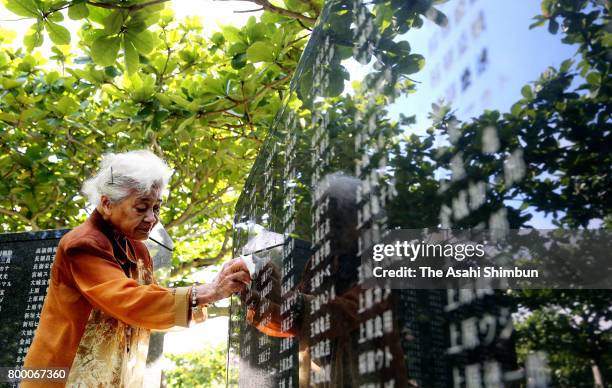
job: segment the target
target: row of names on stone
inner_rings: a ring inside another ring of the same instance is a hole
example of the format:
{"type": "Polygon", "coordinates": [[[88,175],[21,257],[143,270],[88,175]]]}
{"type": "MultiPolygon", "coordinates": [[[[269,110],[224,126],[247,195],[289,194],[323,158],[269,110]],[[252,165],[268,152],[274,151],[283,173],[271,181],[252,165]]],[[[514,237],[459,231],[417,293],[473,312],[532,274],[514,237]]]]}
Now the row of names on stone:
{"type": "Polygon", "coordinates": [[[448,354],[457,354],[465,350],[475,348],[482,345],[486,346],[493,344],[494,341],[500,339],[505,340],[509,339],[513,331],[513,324],[509,308],[500,308],[500,314],[496,315],[485,313],[480,317],[473,316],[462,320],[459,325],[452,323],[449,325],[450,337],[450,346],[448,349],[448,354]]]}
{"type": "Polygon", "coordinates": [[[547,357],[545,353],[539,352],[526,355],[525,367],[517,370],[509,371],[504,371],[502,366],[497,360],[487,360],[482,362],[469,364],[461,368],[454,367],[452,371],[454,387],[477,388],[502,388],[510,383],[525,380],[527,388],[538,388],[549,387],[551,382],[550,371],[547,365],[547,357]]]}
{"type": "Polygon", "coordinates": [[[361,344],[374,339],[383,337],[384,335],[393,333],[394,328],[393,325],[393,312],[389,309],[380,314],[375,315],[374,317],[370,318],[359,324],[359,338],[358,342],[361,344]]]}

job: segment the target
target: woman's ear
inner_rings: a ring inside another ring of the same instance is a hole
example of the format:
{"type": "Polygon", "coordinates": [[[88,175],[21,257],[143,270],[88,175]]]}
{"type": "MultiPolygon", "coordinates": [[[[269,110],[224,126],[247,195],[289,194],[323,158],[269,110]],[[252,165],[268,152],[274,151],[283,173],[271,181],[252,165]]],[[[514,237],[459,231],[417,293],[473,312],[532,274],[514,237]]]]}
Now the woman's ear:
{"type": "Polygon", "coordinates": [[[112,205],[110,198],[106,195],[102,194],[100,200],[99,209],[103,216],[108,217],[111,215],[112,205]]]}

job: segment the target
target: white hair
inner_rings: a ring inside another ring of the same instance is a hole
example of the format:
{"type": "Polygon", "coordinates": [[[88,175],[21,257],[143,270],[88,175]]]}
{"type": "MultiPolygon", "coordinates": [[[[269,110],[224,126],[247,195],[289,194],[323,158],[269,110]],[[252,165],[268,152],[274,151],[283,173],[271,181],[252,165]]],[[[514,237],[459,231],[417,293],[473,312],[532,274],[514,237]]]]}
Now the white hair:
{"type": "Polygon", "coordinates": [[[110,153],[104,155],[98,172],[83,184],[82,191],[93,206],[98,206],[102,194],[109,197],[112,203],[120,202],[135,191],[139,193],[148,193],[154,188],[163,191],[172,175],[172,171],[164,161],[148,150],[136,150],[118,154],[110,153]]]}
{"type": "Polygon", "coordinates": [[[361,180],[355,177],[347,175],[341,172],[335,172],[325,175],[315,186],[315,192],[317,199],[327,195],[331,198],[334,198],[339,205],[346,206],[355,206],[356,191],[357,187],[361,185],[361,180]]]}

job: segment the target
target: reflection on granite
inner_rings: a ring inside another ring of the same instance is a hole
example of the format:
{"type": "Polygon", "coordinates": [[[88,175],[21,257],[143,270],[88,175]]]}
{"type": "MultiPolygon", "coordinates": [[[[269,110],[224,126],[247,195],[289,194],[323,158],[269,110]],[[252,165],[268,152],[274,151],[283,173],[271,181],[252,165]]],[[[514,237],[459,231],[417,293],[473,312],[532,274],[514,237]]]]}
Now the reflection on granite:
{"type": "MultiPolygon", "coordinates": [[[[520,146],[525,143],[508,135],[513,128],[496,128],[500,114],[485,111],[477,124],[459,122],[451,105],[436,103],[427,111],[414,112],[410,104],[397,105],[409,95],[432,86],[418,76],[426,64],[423,52],[413,51],[407,33],[430,29],[435,37],[448,35],[447,19],[431,1],[417,2],[328,0],[300,61],[288,93],[246,183],[236,208],[233,255],[253,255],[254,280],[249,292],[231,299],[227,386],[254,387],[490,387],[513,386],[548,387],[551,383],[547,352],[535,351],[517,356],[515,317],[521,297],[498,289],[465,284],[456,289],[421,289],[365,284],[369,276],[361,264],[369,249],[398,229],[421,229],[425,228],[495,230],[502,238],[509,230],[523,228],[533,214],[520,191],[527,180],[537,180],[528,172],[540,159],[528,165],[529,156],[520,146]]],[[[471,94],[493,67],[491,48],[479,50],[475,68],[462,76],[464,92],[471,94]]],[[[472,37],[480,36],[487,27],[478,1],[457,1],[452,20],[472,18],[472,37]]],[[[427,68],[433,84],[444,75],[427,68]]],[[[462,33],[462,49],[469,37],[462,33]]]]}

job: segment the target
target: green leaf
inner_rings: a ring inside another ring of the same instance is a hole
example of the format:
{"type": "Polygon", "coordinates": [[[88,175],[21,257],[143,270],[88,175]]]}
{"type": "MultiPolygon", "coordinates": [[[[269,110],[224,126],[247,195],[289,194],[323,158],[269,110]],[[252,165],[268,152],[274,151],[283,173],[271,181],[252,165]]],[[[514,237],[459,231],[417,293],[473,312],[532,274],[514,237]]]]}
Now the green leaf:
{"type": "Polygon", "coordinates": [[[557,33],[559,28],[559,23],[555,21],[557,20],[552,19],[549,21],[548,30],[551,34],[555,34],[557,33]]]}
{"type": "Polygon", "coordinates": [[[225,38],[223,34],[219,32],[215,32],[212,36],[211,39],[215,45],[220,46],[222,46],[224,43],[225,42],[225,38]]]}
{"type": "Polygon", "coordinates": [[[254,43],[247,49],[246,54],[248,60],[255,63],[258,62],[270,62],[274,61],[275,57],[270,43],[260,41],[254,43]]]}
{"type": "MultiPolygon", "coordinates": [[[[145,74],[141,76],[137,71],[135,71],[129,75],[129,83],[126,85],[130,95],[134,101],[138,102],[147,100],[150,97],[155,94],[155,80],[153,76],[149,74],[145,74]]],[[[141,115],[148,116],[150,113],[150,108],[145,108],[138,114],[141,115]]]]}
{"type": "Polygon", "coordinates": [[[191,105],[191,102],[183,97],[183,96],[176,94],[170,94],[166,96],[171,100],[171,101],[184,108],[189,109],[190,109],[191,105]]]}
{"type": "Polygon", "coordinates": [[[113,11],[112,10],[94,6],[88,5],[89,15],[88,14],[88,19],[97,23],[101,25],[104,25],[106,19],[113,11]]]}
{"type": "Polygon", "coordinates": [[[275,13],[268,11],[264,11],[260,19],[262,23],[268,23],[272,24],[273,23],[277,23],[284,20],[287,20],[287,18],[275,13]]]}
{"type": "Polygon", "coordinates": [[[156,44],[156,38],[154,34],[150,31],[145,30],[141,32],[136,33],[129,31],[125,34],[125,38],[123,39],[129,40],[136,49],[136,50],[142,54],[147,54],[151,52],[154,48],[156,44]]]}
{"type": "Polygon", "coordinates": [[[68,15],[70,19],[77,20],[85,18],[89,15],[89,10],[85,2],[81,3],[75,4],[69,7],[68,11],[68,15]]]}
{"type": "Polygon", "coordinates": [[[124,57],[127,73],[131,74],[135,73],[138,69],[139,62],[139,58],[138,51],[131,40],[127,37],[127,33],[123,38],[124,48],[124,57]]]}
{"type": "Polygon", "coordinates": [[[603,46],[608,49],[612,47],[612,33],[608,32],[604,34],[601,41],[603,46]]]}
{"type": "Polygon", "coordinates": [[[5,29],[1,27],[0,28],[0,43],[12,43],[16,36],[17,35],[15,31],[5,29]]]}
{"type": "Polygon", "coordinates": [[[410,45],[408,41],[401,41],[396,43],[395,50],[399,53],[401,53],[406,55],[410,53],[411,49],[410,45]]]}
{"type": "Polygon", "coordinates": [[[247,28],[251,28],[256,24],[256,20],[255,16],[249,16],[249,18],[247,20],[246,26],[247,28]]]}
{"type": "Polygon", "coordinates": [[[425,64],[425,60],[423,56],[419,54],[412,54],[405,57],[398,61],[397,67],[400,73],[405,74],[411,74],[415,73],[419,71],[423,68],[425,64]]]}
{"type": "Polygon", "coordinates": [[[1,78],[1,83],[0,83],[4,89],[10,89],[18,87],[22,85],[24,81],[20,81],[8,78],[1,78]]]}
{"type": "Polygon", "coordinates": [[[14,124],[18,122],[19,120],[19,116],[16,114],[11,112],[3,113],[5,112],[0,112],[0,120],[10,123],[14,124]]]}
{"type": "Polygon", "coordinates": [[[35,0],[3,0],[3,3],[7,10],[8,10],[19,16],[32,17],[38,17],[40,13],[37,5],[35,0]]]}
{"type": "Polygon", "coordinates": [[[265,39],[268,32],[269,27],[274,27],[272,26],[261,23],[257,23],[246,29],[247,35],[247,36],[250,42],[253,42],[265,39]]]}
{"type": "Polygon", "coordinates": [[[240,33],[240,30],[235,27],[231,26],[223,26],[222,29],[223,34],[225,37],[226,41],[231,41],[240,42],[244,41],[240,33]]]}
{"type": "Polygon", "coordinates": [[[521,93],[525,98],[530,100],[533,99],[533,93],[531,87],[528,85],[522,86],[521,93]]]}
{"type": "Polygon", "coordinates": [[[601,81],[601,74],[597,72],[590,72],[589,74],[588,72],[586,79],[589,84],[595,87],[598,87],[601,81]]]}
{"type": "Polygon", "coordinates": [[[228,52],[229,55],[233,56],[240,53],[245,53],[249,46],[241,42],[238,43],[232,44],[229,49],[228,52]]]}
{"type": "Polygon", "coordinates": [[[393,14],[393,8],[389,5],[385,3],[380,3],[374,7],[374,10],[376,17],[375,19],[380,31],[383,32],[391,25],[393,14]]]}
{"type": "Polygon", "coordinates": [[[105,67],[104,71],[106,75],[113,78],[116,77],[121,74],[117,68],[113,66],[108,66],[106,67],[105,67]]]}
{"type": "Polygon", "coordinates": [[[58,45],[64,45],[69,44],[71,39],[70,32],[64,27],[58,24],[54,23],[48,20],[45,24],[46,29],[52,42],[58,45]]]}
{"type": "Polygon", "coordinates": [[[541,4],[541,9],[542,13],[546,16],[548,16],[550,15],[553,3],[553,0],[542,0],[541,4]]]}
{"type": "Polygon", "coordinates": [[[40,29],[39,23],[34,23],[30,28],[24,37],[24,44],[27,50],[31,51],[35,48],[41,46],[44,38],[40,29]]]}
{"type": "Polygon", "coordinates": [[[135,13],[130,13],[132,20],[126,25],[132,30],[130,24],[134,23],[139,24],[143,23],[144,27],[141,31],[159,22],[160,17],[160,13],[164,8],[164,3],[158,4],[151,4],[140,10],[135,13]]]}
{"type": "Polygon", "coordinates": [[[568,72],[573,64],[573,60],[571,58],[566,60],[565,60],[561,63],[560,68],[560,72],[568,72]]]}
{"type": "Polygon", "coordinates": [[[309,4],[304,4],[306,3],[299,0],[285,0],[283,1],[284,3],[286,8],[298,13],[302,13],[307,11],[311,8],[309,4]]]}
{"type": "Polygon", "coordinates": [[[94,41],[91,47],[92,58],[94,62],[102,66],[110,66],[114,64],[120,47],[120,38],[116,36],[114,37],[105,36],[101,36],[94,41]]]}
{"type": "Polygon", "coordinates": [[[247,58],[246,53],[240,53],[235,55],[232,59],[231,64],[232,68],[237,69],[239,69],[244,68],[247,62],[247,58]]]}
{"type": "Polygon", "coordinates": [[[182,131],[187,127],[193,123],[197,117],[198,116],[194,115],[187,118],[180,123],[177,129],[177,133],[182,131]]]}
{"type": "Polygon", "coordinates": [[[349,79],[349,75],[345,68],[340,65],[336,65],[330,69],[329,74],[329,83],[327,86],[325,95],[328,97],[338,96],[343,92],[344,88],[345,80],[349,79]]]}
{"type": "Polygon", "coordinates": [[[119,10],[120,11],[114,11],[104,19],[104,30],[107,35],[112,35],[116,34],[120,32],[123,25],[125,19],[123,11],[119,10]]]}
{"type": "Polygon", "coordinates": [[[546,21],[546,19],[542,19],[544,20],[539,20],[529,25],[529,29],[534,29],[532,28],[540,27],[544,25],[546,21]]]}
{"type": "Polygon", "coordinates": [[[74,112],[79,108],[79,104],[72,98],[67,96],[62,96],[59,101],[55,104],[55,106],[58,111],[64,115],[67,115],[74,112]]]}
{"type": "Polygon", "coordinates": [[[64,19],[64,17],[62,13],[58,11],[54,12],[52,12],[49,16],[48,14],[47,20],[57,23],[63,21],[64,19]]]}
{"type": "Polygon", "coordinates": [[[511,114],[518,117],[521,112],[523,107],[521,103],[517,102],[518,103],[513,104],[511,108],[511,114]]]}
{"type": "Polygon", "coordinates": [[[0,51],[0,68],[1,68],[9,64],[10,64],[11,60],[9,56],[6,52],[2,51],[0,51]]]}

